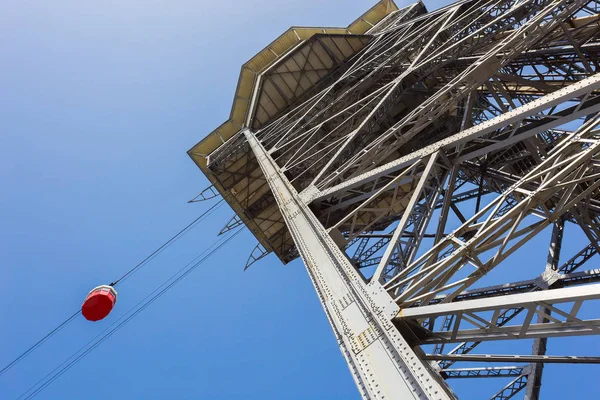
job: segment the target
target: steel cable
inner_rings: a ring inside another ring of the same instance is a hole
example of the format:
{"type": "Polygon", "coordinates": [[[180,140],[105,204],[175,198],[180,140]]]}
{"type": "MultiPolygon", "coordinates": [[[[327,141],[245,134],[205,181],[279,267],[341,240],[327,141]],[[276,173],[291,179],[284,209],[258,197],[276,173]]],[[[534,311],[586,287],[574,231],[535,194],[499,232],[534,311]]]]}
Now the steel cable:
{"type": "MultiPolygon", "coordinates": [[[[115,281],[113,281],[109,286],[115,286],[131,276],[164,250],[169,247],[179,239],[223,204],[224,200],[222,199],[216,203],[181,230],[140,262],[115,281]]],[[[1,376],[21,361],[71,322],[80,314],[81,309],[77,309],[74,313],[59,325],[26,350],[0,370],[0,376],[1,376]]]]}
{"type": "Polygon", "coordinates": [[[175,242],[181,238],[181,237],[223,204],[224,200],[220,198],[220,200],[172,237],[166,242],[149,255],[143,260],[131,269],[118,279],[110,284],[110,286],[115,286],[128,278],[139,269],[150,261],[156,256],[175,242]]]}
{"type": "Polygon", "coordinates": [[[57,333],[63,328],[71,322],[80,312],[78,309],[76,312],[51,331],[41,339],[8,364],[0,371],[0,376],[10,369],[28,355],[40,346],[51,337],[57,333]]]}
{"type": "Polygon", "coordinates": [[[120,329],[151,304],[163,295],[175,285],[183,279],[242,231],[243,230],[239,229],[227,237],[222,237],[205,250],[193,260],[174,274],[162,284],[149,294],[102,332],[79,349],[57,367],[22,394],[17,400],[33,398],[51,384],[63,374],[120,329]]]}

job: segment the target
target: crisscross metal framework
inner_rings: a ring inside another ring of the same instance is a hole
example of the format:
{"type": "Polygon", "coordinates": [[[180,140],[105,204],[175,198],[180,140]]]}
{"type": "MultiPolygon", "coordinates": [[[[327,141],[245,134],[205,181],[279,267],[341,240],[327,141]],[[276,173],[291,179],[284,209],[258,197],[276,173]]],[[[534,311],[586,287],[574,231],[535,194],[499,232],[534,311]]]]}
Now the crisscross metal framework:
{"type": "Polygon", "coordinates": [[[448,383],[451,378],[509,378],[490,399],[509,399],[520,393],[527,399],[539,399],[544,362],[599,363],[598,356],[545,355],[547,338],[599,334],[600,326],[597,303],[600,298],[600,271],[580,268],[597,257],[600,247],[600,14],[598,1],[572,0],[464,0],[429,13],[420,2],[391,12],[359,38],[365,47],[333,66],[314,85],[292,99],[277,115],[267,120],[248,114],[246,126],[207,157],[208,169],[214,174],[219,191],[226,197],[247,191],[241,205],[245,219],[264,221],[265,251],[273,251],[284,263],[301,256],[362,396],[371,399],[450,399],[456,397],[448,383]],[[551,244],[538,265],[525,266],[531,279],[485,285],[497,271],[511,264],[511,256],[537,237],[547,235],[551,244]],[[532,340],[531,355],[474,353],[482,342],[532,340]],[[561,254],[565,229],[578,229],[587,240],[576,254],[561,254]],[[456,362],[483,362],[489,365],[475,368],[452,368],[456,362]]]}

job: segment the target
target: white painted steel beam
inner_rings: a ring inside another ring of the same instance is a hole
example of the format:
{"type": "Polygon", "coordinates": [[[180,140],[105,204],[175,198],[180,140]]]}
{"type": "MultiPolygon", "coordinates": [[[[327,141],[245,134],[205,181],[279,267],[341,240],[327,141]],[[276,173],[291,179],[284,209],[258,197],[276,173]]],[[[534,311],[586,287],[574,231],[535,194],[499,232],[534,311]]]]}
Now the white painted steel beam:
{"type": "MultiPolygon", "coordinates": [[[[419,335],[421,343],[440,343],[470,341],[508,340],[562,336],[574,336],[600,334],[600,319],[583,320],[578,317],[579,310],[586,301],[600,299],[600,284],[541,291],[465,301],[453,303],[431,305],[400,310],[397,319],[409,322],[409,326],[421,325],[418,321],[429,320],[428,328],[419,335]],[[525,319],[514,326],[499,325],[499,318],[506,309],[525,309],[525,319]],[[433,330],[436,318],[450,315],[454,317],[452,327],[447,330],[433,330]],[[574,303],[568,306],[567,312],[557,307],[566,303],[574,303]],[[537,323],[532,322],[537,315],[537,323]]],[[[418,332],[420,328],[412,328],[418,332]]]]}
{"type": "Polygon", "coordinates": [[[398,313],[398,318],[411,319],[415,319],[435,317],[451,314],[460,314],[466,312],[478,312],[501,309],[521,307],[528,308],[537,305],[541,302],[548,304],[557,304],[575,301],[580,301],[600,299],[600,284],[595,284],[578,287],[573,287],[528,293],[514,294],[482,299],[468,300],[460,302],[446,303],[403,309],[398,313]]]}
{"type": "Polygon", "coordinates": [[[496,362],[527,363],[555,363],[578,364],[600,364],[600,357],[590,356],[561,356],[545,355],[541,356],[533,355],[507,355],[485,354],[425,354],[422,359],[436,361],[449,360],[471,362],[496,362]]]}
{"type": "Polygon", "coordinates": [[[523,374],[525,370],[525,367],[511,366],[504,366],[500,367],[493,367],[471,368],[444,369],[442,372],[447,379],[481,378],[499,378],[515,376],[519,376],[523,374]]]}
{"type": "Polygon", "coordinates": [[[348,363],[350,371],[364,399],[450,399],[455,398],[445,385],[427,365],[419,359],[412,348],[398,332],[391,321],[398,308],[381,286],[366,285],[362,278],[310,210],[301,200],[296,191],[252,132],[246,129],[245,135],[269,184],[296,244],[324,308],[342,352],[348,363]]]}

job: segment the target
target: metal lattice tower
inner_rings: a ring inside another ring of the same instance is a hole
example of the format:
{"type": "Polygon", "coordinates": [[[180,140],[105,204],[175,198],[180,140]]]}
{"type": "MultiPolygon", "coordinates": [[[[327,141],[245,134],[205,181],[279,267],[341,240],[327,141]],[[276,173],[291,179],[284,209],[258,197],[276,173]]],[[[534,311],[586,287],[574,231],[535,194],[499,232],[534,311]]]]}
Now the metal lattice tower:
{"type": "Polygon", "coordinates": [[[252,263],[271,251],[285,263],[301,256],[359,390],[364,399],[456,399],[448,384],[452,378],[508,377],[512,381],[491,399],[508,399],[519,393],[527,399],[538,399],[544,363],[600,363],[600,358],[545,354],[547,338],[600,334],[600,321],[581,311],[600,298],[600,271],[580,268],[600,251],[600,3],[580,0],[490,0],[462,1],[429,13],[421,2],[399,9],[392,1],[383,0],[345,29],[291,28],[243,66],[230,119],[188,152],[214,185],[201,193],[201,199],[222,195],[237,213],[222,232],[245,223],[259,241],[248,262],[252,263]],[[522,266],[531,279],[488,286],[481,284],[511,262],[511,255],[542,233],[550,238],[549,252],[539,255],[539,264],[522,266]],[[477,351],[481,344],[502,340],[519,341],[532,340],[532,354],[488,354],[477,351]],[[576,254],[560,253],[565,228],[581,230],[587,239],[576,254]],[[480,362],[481,368],[455,368],[459,362],[480,362]]]}

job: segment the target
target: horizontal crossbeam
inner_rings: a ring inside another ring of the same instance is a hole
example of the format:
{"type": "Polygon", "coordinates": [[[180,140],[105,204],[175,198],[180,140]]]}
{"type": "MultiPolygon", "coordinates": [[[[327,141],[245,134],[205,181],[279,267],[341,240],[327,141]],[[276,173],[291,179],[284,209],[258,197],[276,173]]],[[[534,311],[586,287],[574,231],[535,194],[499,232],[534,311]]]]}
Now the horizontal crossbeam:
{"type": "MultiPolygon", "coordinates": [[[[540,278],[498,285],[466,291],[455,298],[454,302],[483,298],[502,296],[510,294],[525,293],[530,292],[536,289],[541,285],[540,278]]],[[[600,282],[600,269],[577,272],[569,274],[557,274],[555,279],[552,283],[553,287],[559,288],[590,283],[600,282]]],[[[432,305],[441,302],[446,296],[439,296],[432,301],[432,305]]]]}
{"type": "Polygon", "coordinates": [[[482,354],[425,354],[422,358],[426,360],[435,361],[451,360],[456,361],[481,362],[501,362],[524,363],[552,363],[575,364],[600,364],[600,357],[592,356],[553,356],[545,355],[541,356],[531,355],[504,355],[482,354]]]}
{"type": "Polygon", "coordinates": [[[449,303],[402,309],[396,318],[408,324],[422,343],[441,343],[465,341],[507,340],[542,337],[600,334],[600,319],[588,320],[579,319],[577,315],[584,302],[600,299],[600,284],[517,294],[449,303]],[[505,310],[522,308],[526,310],[526,316],[520,324],[499,326],[499,321],[505,310]],[[454,316],[451,329],[435,330],[436,318],[454,316]],[[533,316],[543,316],[548,322],[533,323],[533,316]],[[560,310],[558,306],[573,302],[568,311],[560,310]],[[420,321],[428,321],[426,329],[420,321]],[[554,316],[548,316],[548,309],[552,312],[554,316]]]}
{"type": "Polygon", "coordinates": [[[514,377],[522,375],[526,367],[510,366],[504,366],[501,367],[466,368],[448,369],[441,371],[442,375],[446,377],[446,379],[455,378],[476,378],[505,377],[514,377]]]}

